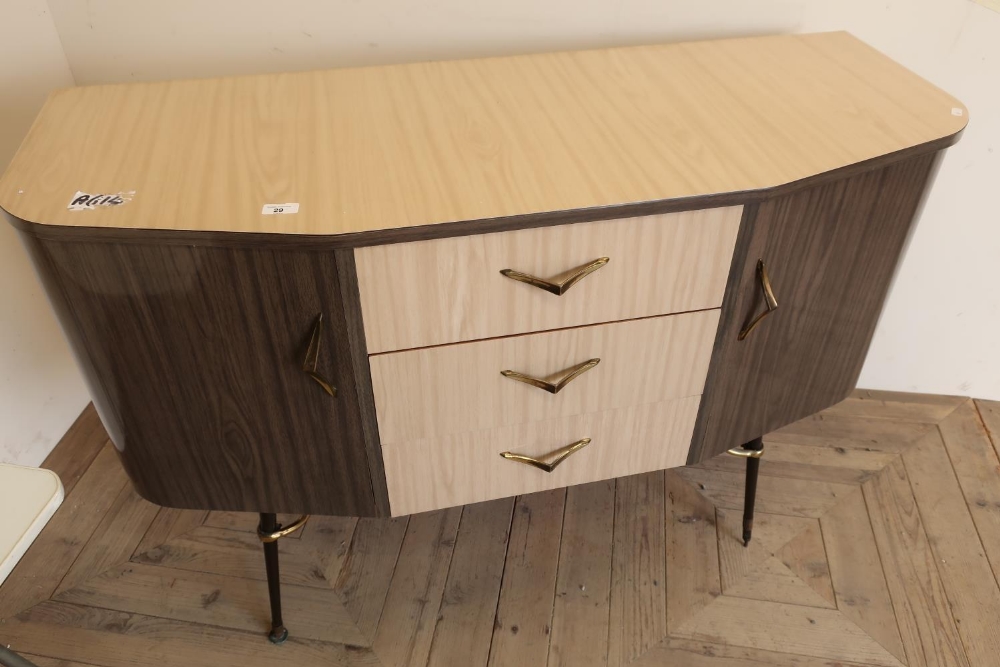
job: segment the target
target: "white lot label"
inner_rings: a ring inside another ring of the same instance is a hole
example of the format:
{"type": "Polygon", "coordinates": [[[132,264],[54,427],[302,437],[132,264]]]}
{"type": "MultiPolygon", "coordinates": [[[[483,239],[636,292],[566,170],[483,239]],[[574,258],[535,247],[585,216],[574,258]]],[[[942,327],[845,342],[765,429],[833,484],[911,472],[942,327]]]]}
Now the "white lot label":
{"type": "Polygon", "coordinates": [[[293,214],[297,213],[299,209],[299,203],[274,204],[265,204],[262,209],[262,215],[293,214]]]}
{"type": "Polygon", "coordinates": [[[114,207],[130,202],[135,195],[135,191],[122,192],[116,193],[86,193],[82,191],[77,191],[68,204],[68,209],[73,211],[92,210],[104,207],[114,207]]]}

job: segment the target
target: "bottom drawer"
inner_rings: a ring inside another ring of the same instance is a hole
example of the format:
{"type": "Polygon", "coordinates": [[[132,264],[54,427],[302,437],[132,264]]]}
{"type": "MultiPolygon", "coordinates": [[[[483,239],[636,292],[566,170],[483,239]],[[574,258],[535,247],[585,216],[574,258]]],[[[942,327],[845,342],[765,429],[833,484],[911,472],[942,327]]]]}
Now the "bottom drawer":
{"type": "Polygon", "coordinates": [[[667,401],[582,415],[412,441],[382,448],[392,516],[397,516],[684,465],[687,455],[701,397],[697,395],[667,401]],[[572,454],[550,473],[517,461],[501,458],[500,453],[505,451],[537,457],[585,438],[590,438],[590,444],[572,454]]]}

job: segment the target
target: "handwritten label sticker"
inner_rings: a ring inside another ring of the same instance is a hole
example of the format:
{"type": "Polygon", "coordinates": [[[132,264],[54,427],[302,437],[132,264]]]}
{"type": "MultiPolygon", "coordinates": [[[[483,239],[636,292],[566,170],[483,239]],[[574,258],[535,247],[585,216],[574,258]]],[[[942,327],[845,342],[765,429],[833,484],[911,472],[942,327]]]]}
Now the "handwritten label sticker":
{"type": "Polygon", "coordinates": [[[81,191],[77,191],[72,197],[67,209],[72,211],[93,210],[102,207],[113,207],[122,205],[131,201],[135,195],[135,191],[112,193],[88,193],[81,191]]]}
{"type": "Polygon", "coordinates": [[[265,204],[262,209],[262,215],[294,214],[298,212],[299,208],[299,203],[295,202],[296,203],[274,204],[265,204]]]}
{"type": "Polygon", "coordinates": [[[963,109],[959,108],[952,108],[951,111],[952,115],[960,117],[964,115],[963,109]]]}

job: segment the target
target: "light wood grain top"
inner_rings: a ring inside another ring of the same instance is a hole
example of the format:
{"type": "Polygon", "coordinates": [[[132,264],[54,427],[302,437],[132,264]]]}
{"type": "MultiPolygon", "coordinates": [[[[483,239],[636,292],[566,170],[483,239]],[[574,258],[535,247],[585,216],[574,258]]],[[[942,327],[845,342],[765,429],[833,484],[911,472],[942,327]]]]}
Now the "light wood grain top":
{"type": "Polygon", "coordinates": [[[961,103],[845,32],[738,39],[261,76],[73,88],[52,93],[0,183],[0,207],[28,222],[66,226],[332,235],[766,189],[956,134],[969,117],[961,103]],[[136,192],[128,203],[82,211],[67,209],[77,191],[106,194],[136,192]],[[299,203],[296,214],[261,215],[264,204],[299,203]]]}

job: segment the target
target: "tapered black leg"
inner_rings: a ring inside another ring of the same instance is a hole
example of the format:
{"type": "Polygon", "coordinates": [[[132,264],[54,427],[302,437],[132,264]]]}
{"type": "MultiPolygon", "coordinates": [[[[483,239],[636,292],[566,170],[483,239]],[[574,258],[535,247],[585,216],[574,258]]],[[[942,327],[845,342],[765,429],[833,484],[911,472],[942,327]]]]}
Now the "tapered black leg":
{"type": "MultiPolygon", "coordinates": [[[[283,624],[281,608],[278,551],[278,540],[263,541],[264,554],[272,621],[269,636],[271,642],[277,644],[283,643],[288,638],[288,632],[283,624]]],[[[263,536],[275,533],[279,529],[275,513],[261,513],[258,533],[263,536]]]]}
{"type": "MultiPolygon", "coordinates": [[[[744,546],[748,546],[752,536],[754,514],[760,459],[760,454],[747,456],[744,513],[742,527],[742,535],[744,546]]],[[[742,449],[749,452],[763,452],[763,443],[761,438],[757,438],[745,444],[742,449]]]]}

